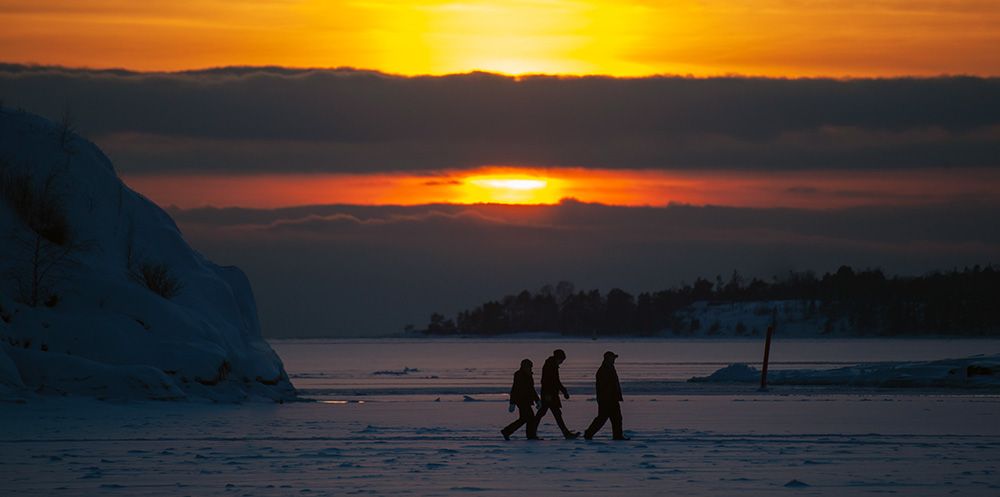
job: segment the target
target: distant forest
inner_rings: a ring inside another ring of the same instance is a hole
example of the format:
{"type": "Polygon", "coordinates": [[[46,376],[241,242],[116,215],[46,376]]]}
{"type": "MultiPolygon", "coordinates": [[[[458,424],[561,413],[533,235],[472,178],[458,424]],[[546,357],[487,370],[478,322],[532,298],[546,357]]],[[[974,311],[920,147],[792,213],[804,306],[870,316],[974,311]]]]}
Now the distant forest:
{"type": "Polygon", "coordinates": [[[836,323],[845,323],[851,334],[872,336],[933,335],[975,336],[1000,335],[1000,271],[990,265],[947,272],[935,272],[917,277],[888,277],[879,269],[856,270],[844,265],[835,272],[818,276],[813,272],[792,272],[769,281],[754,278],[746,281],[737,271],[727,280],[698,278],[693,283],[666,290],[634,295],[616,287],[603,295],[599,290],[577,291],[572,283],[562,282],[554,286],[548,285],[533,293],[527,290],[459,312],[453,319],[435,312],[423,331],[408,325],[408,331],[437,335],[493,335],[521,332],[559,332],[564,335],[691,335],[695,329],[691,322],[685,322],[682,310],[699,301],[714,304],[743,302],[800,301],[803,315],[827,322],[823,332],[830,332],[836,323]]]}

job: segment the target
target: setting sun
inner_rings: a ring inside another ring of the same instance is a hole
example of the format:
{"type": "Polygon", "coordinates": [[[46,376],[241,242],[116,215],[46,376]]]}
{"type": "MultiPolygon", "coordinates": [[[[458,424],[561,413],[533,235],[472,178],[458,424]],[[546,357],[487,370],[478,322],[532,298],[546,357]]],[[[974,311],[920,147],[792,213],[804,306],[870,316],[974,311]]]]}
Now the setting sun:
{"type": "Polygon", "coordinates": [[[535,190],[545,188],[547,182],[543,180],[533,179],[476,179],[468,181],[473,185],[488,188],[499,189],[522,190],[535,190]]]}
{"type": "Polygon", "coordinates": [[[563,188],[557,188],[559,181],[549,178],[544,178],[523,176],[486,174],[471,176],[462,180],[458,194],[460,198],[459,203],[495,203],[518,204],[549,204],[558,202],[561,198],[563,188]]]}

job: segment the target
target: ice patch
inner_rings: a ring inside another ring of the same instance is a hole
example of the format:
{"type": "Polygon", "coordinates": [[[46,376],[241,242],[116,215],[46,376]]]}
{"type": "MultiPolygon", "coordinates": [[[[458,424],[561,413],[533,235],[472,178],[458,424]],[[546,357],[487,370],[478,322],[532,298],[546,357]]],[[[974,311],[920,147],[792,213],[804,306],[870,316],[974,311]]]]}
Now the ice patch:
{"type": "Polygon", "coordinates": [[[720,369],[716,371],[707,377],[695,377],[690,379],[691,382],[748,382],[759,381],[761,373],[758,369],[743,363],[735,363],[720,369]]]}
{"type": "MultiPolygon", "coordinates": [[[[826,370],[777,370],[768,373],[768,383],[772,385],[849,386],[860,387],[891,387],[1000,388],[1000,355],[979,355],[965,358],[914,362],[895,362],[863,364],[826,370]]],[[[760,370],[745,364],[732,364],[717,371],[706,377],[692,377],[688,382],[701,383],[744,383],[760,381],[760,370]]]]}
{"type": "Polygon", "coordinates": [[[398,376],[408,375],[410,373],[419,372],[419,369],[415,368],[404,367],[402,370],[382,370],[373,372],[372,375],[398,376]]]}

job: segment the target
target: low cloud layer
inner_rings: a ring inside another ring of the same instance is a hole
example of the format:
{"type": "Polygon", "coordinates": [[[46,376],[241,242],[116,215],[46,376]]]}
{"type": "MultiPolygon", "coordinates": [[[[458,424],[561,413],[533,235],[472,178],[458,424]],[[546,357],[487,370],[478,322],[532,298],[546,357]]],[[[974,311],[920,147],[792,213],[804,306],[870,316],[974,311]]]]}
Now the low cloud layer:
{"type": "Polygon", "coordinates": [[[846,80],[731,78],[696,79],[669,77],[622,79],[595,77],[509,77],[480,73],[439,77],[403,77],[358,70],[298,70],[279,68],[234,68],[178,73],[143,73],[0,65],[0,94],[7,104],[55,117],[69,104],[82,131],[107,150],[123,173],[176,172],[359,172],[474,168],[485,164],[670,169],[713,168],[766,170],[1000,166],[1000,79],[963,77],[846,80]]]}
{"type": "Polygon", "coordinates": [[[891,273],[920,274],[930,270],[1000,262],[1000,207],[993,202],[903,207],[870,207],[835,210],[758,209],[676,206],[661,208],[632,208],[565,202],[557,206],[438,205],[409,207],[312,206],[270,210],[248,209],[199,209],[170,211],[194,246],[221,263],[239,265],[247,271],[254,285],[266,334],[273,336],[334,336],[397,333],[406,324],[424,325],[431,311],[450,313],[513,292],[563,280],[574,281],[578,287],[646,291],[667,288],[700,276],[729,275],[735,268],[748,276],[767,278],[792,270],[834,271],[840,264],[882,268],[891,273]]]}

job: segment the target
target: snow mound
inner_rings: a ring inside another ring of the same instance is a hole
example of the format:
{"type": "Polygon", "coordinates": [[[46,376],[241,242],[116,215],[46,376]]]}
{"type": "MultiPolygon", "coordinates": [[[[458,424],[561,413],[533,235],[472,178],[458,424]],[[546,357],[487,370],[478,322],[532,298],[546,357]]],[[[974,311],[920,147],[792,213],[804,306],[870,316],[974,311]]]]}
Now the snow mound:
{"type": "Polygon", "coordinates": [[[791,488],[803,488],[808,487],[811,486],[804,482],[800,481],[796,479],[793,479],[784,485],[784,487],[791,488]]]}
{"type": "MultiPolygon", "coordinates": [[[[966,358],[916,362],[899,362],[864,364],[826,370],[773,370],[768,372],[768,383],[772,385],[808,385],[882,387],[945,387],[1000,388],[1000,355],[978,355],[966,358]]],[[[706,377],[692,377],[689,382],[724,383],[746,383],[760,381],[760,370],[744,364],[731,364],[706,377]]]]}
{"type": "Polygon", "coordinates": [[[291,399],[296,395],[279,358],[261,336],[255,301],[247,278],[237,267],[219,267],[191,248],[166,212],[122,183],[108,158],[97,147],[58,124],[25,112],[0,109],[0,372],[0,385],[7,391],[32,391],[113,398],[163,399],[200,398],[222,401],[291,399]]]}
{"type": "Polygon", "coordinates": [[[733,382],[737,383],[759,381],[760,377],[760,371],[754,367],[741,363],[735,363],[720,369],[716,371],[707,377],[696,377],[691,379],[692,382],[711,382],[728,383],[733,382]]]}

